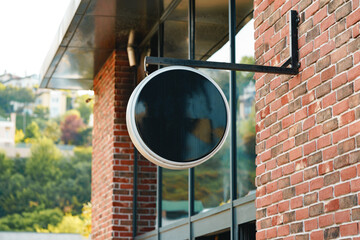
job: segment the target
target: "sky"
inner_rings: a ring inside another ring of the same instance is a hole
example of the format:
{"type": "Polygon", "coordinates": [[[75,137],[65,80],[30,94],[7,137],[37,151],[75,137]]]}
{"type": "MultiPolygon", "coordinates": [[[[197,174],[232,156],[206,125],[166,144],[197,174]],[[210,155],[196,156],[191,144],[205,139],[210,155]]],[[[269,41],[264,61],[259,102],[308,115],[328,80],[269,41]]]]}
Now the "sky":
{"type": "MultiPolygon", "coordinates": [[[[239,63],[241,58],[244,56],[254,56],[254,27],[253,29],[254,24],[254,20],[252,19],[237,33],[236,38],[235,48],[236,54],[236,62],[239,63]]],[[[209,61],[216,61],[229,62],[230,60],[230,51],[229,42],[228,42],[214,54],[209,58],[209,61]]]]}
{"type": "Polygon", "coordinates": [[[0,0],[0,75],[6,71],[21,76],[33,74],[39,74],[40,69],[54,39],[67,8],[71,0],[0,0]]]}

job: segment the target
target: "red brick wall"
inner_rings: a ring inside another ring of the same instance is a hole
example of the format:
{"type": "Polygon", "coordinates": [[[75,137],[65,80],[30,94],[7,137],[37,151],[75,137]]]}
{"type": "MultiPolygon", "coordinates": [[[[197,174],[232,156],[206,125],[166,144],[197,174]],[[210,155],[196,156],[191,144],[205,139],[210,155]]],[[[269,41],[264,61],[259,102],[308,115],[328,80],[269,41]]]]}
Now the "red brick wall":
{"type": "MultiPolygon", "coordinates": [[[[129,68],[128,59],[125,51],[114,51],[110,56],[94,80],[95,103],[94,108],[93,153],[92,178],[92,239],[100,240],[107,239],[132,239],[133,187],[134,156],[133,151],[133,145],[129,137],[125,123],[127,102],[134,87],[134,72],[129,68]]],[[[141,158],[138,163],[138,227],[137,232],[142,233],[154,229],[155,222],[156,182],[156,167],[148,161],[141,158]]]]}
{"type": "Polygon", "coordinates": [[[257,146],[257,197],[256,201],[257,213],[257,239],[281,238],[286,239],[360,239],[360,125],[360,21],[359,0],[350,1],[338,0],[295,0],[291,1],[279,0],[255,0],[254,7],[256,60],[258,64],[273,65],[279,66],[289,58],[289,10],[298,10],[301,19],[299,30],[299,50],[301,66],[299,75],[293,77],[270,74],[256,74],[257,146]]]}

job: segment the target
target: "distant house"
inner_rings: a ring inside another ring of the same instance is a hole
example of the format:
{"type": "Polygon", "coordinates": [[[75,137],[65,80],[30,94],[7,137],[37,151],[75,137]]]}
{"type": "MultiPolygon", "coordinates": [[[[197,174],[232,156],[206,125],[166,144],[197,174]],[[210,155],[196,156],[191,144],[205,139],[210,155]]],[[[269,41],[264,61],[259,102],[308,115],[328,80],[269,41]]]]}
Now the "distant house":
{"type": "Polygon", "coordinates": [[[12,113],[10,119],[7,119],[0,117],[0,147],[13,147],[15,144],[15,137],[16,115],[12,113]]]}
{"type": "Polygon", "coordinates": [[[255,88],[255,83],[251,81],[249,83],[245,88],[244,86],[243,93],[239,96],[238,103],[238,111],[239,119],[246,119],[251,112],[252,108],[254,104],[256,91],[255,88]]]}
{"type": "Polygon", "coordinates": [[[36,106],[41,105],[47,107],[49,110],[49,117],[54,118],[60,116],[66,112],[67,101],[67,97],[68,93],[61,91],[56,91],[48,89],[39,89],[38,86],[40,81],[38,75],[31,75],[23,77],[18,76],[10,73],[5,73],[0,76],[0,81],[3,85],[21,88],[31,88],[36,96],[35,103],[30,103],[26,104],[17,102],[11,102],[14,111],[18,113],[21,108],[23,113],[32,114],[36,106]]]}
{"type": "Polygon", "coordinates": [[[23,77],[20,77],[16,75],[8,73],[3,73],[5,74],[0,75],[0,81],[3,85],[7,86],[11,86],[21,88],[34,88],[34,87],[39,85],[40,81],[38,76],[36,75],[35,74],[23,77]]]}
{"type": "MultiPolygon", "coordinates": [[[[20,88],[28,88],[32,89],[35,94],[36,89],[39,84],[39,77],[35,74],[23,77],[18,76],[10,73],[5,73],[1,75],[0,76],[0,83],[4,85],[4,86],[8,86],[20,88]]],[[[30,114],[32,114],[34,106],[31,104],[12,101],[11,103],[13,110],[14,111],[20,113],[20,112],[30,114]]]]}
{"type": "Polygon", "coordinates": [[[62,115],[66,112],[67,108],[66,109],[67,103],[67,96],[66,92],[50,90],[48,89],[38,89],[36,94],[37,96],[35,102],[35,106],[40,105],[47,107],[48,107],[49,111],[49,116],[50,118],[54,118],[62,115]]]}

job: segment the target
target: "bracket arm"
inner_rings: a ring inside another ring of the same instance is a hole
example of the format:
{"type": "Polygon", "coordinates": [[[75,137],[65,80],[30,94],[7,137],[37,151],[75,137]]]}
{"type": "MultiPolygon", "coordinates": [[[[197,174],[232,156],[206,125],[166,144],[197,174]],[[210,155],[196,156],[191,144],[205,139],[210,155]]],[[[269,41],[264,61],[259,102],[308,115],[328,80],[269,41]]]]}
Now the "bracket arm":
{"type": "Polygon", "coordinates": [[[188,60],[171,58],[159,57],[153,57],[149,56],[145,57],[144,62],[144,67],[146,72],[146,65],[176,65],[193,67],[198,68],[203,68],[216,69],[238,71],[253,72],[270,73],[274,74],[295,75],[299,73],[299,69],[300,65],[299,63],[298,42],[298,28],[299,20],[297,11],[292,10],[290,13],[290,49],[291,57],[280,67],[260,65],[244,64],[240,64],[221,62],[215,62],[196,60],[188,60]],[[290,68],[286,67],[291,64],[290,68]]]}

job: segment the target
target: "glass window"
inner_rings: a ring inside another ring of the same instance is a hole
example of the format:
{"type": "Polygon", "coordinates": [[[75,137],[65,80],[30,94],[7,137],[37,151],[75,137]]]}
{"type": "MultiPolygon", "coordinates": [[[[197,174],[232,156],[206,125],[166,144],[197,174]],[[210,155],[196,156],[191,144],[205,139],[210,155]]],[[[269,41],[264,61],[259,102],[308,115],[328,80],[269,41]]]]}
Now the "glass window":
{"type": "MultiPolygon", "coordinates": [[[[256,188],[255,184],[256,170],[255,160],[256,156],[255,151],[256,140],[255,123],[255,92],[256,94],[255,86],[254,73],[246,72],[236,72],[236,85],[237,113],[236,117],[237,121],[237,165],[238,197],[242,197],[255,192],[256,188]]],[[[255,64],[254,58],[253,25],[253,20],[251,20],[243,27],[236,37],[236,55],[237,63],[251,64],[255,64]]]]}
{"type": "MultiPolygon", "coordinates": [[[[228,201],[230,197],[230,171],[229,173],[230,165],[230,137],[228,134],[226,141],[220,150],[210,159],[195,168],[195,202],[200,202],[203,206],[203,210],[200,212],[205,212],[213,208],[220,206],[228,201]]],[[[223,71],[204,69],[199,69],[214,80],[220,87],[223,91],[227,99],[229,99],[229,75],[228,71],[223,71]]]]}
{"type": "Polygon", "coordinates": [[[182,0],[172,13],[171,13],[167,19],[164,23],[164,57],[169,57],[173,58],[186,59],[188,56],[188,43],[187,39],[188,33],[188,23],[187,19],[188,15],[188,0],[182,0]]]}
{"type": "MultiPolygon", "coordinates": [[[[188,170],[172,170],[164,168],[162,172],[163,174],[162,197],[162,226],[164,226],[174,222],[180,219],[188,217],[188,170]]],[[[198,207],[199,211],[200,209],[199,205],[198,207]]]]}
{"type": "MultiPolygon", "coordinates": [[[[188,217],[188,170],[172,170],[164,168],[162,172],[163,176],[162,187],[162,226],[165,226],[174,222],[180,219],[188,217]]],[[[187,35],[187,18],[188,0],[182,0],[164,23],[164,39],[165,39],[163,48],[165,57],[187,58],[187,41],[179,41],[179,39],[186,39],[187,35]]]]}
{"type": "MultiPolygon", "coordinates": [[[[253,73],[236,72],[236,123],[237,129],[236,133],[237,145],[237,199],[255,193],[255,135],[255,82],[253,73]]],[[[230,47],[228,42],[228,4],[221,0],[196,0],[195,59],[219,62],[230,62],[230,47]],[[209,13],[220,12],[215,18],[209,13]],[[216,50],[223,45],[220,49],[216,50]]],[[[224,145],[212,158],[195,168],[194,184],[195,198],[195,214],[204,213],[230,201],[230,135],[224,145]]],[[[184,218],[188,218],[188,170],[176,170],[162,169],[162,227],[184,218]]],[[[175,10],[164,23],[164,35],[163,56],[184,59],[188,59],[188,0],[182,0],[175,10]]],[[[236,63],[254,64],[254,32],[253,27],[254,23],[251,19],[252,13],[242,12],[251,9],[253,2],[249,1],[250,8],[237,7],[237,16],[246,16],[236,22],[237,29],[241,29],[236,36],[236,63]]],[[[230,76],[229,71],[225,71],[205,69],[199,69],[216,81],[229,101],[229,84],[230,76]]],[[[239,225],[239,239],[255,239],[255,222],[239,225]]],[[[229,228],[222,231],[207,235],[195,239],[229,239],[230,235],[229,228]]],[[[240,1],[236,0],[237,6],[241,6],[240,1]]]]}
{"type": "MultiPolygon", "coordinates": [[[[256,156],[255,151],[256,138],[255,125],[255,82],[253,78],[254,73],[240,72],[236,74],[237,88],[237,162],[238,193],[238,197],[242,197],[255,192],[256,188],[255,184],[256,170],[255,160],[256,156]]],[[[245,61],[250,61],[254,58],[245,57],[245,61]]]]}
{"type": "MultiPolygon", "coordinates": [[[[256,192],[255,179],[256,173],[255,156],[255,110],[254,106],[255,102],[255,80],[253,79],[254,73],[242,72],[237,72],[236,75],[237,131],[237,168],[238,198],[256,192]]],[[[211,159],[195,168],[195,199],[202,202],[204,206],[204,211],[214,208],[227,202],[230,196],[230,140],[228,136],[227,141],[219,152],[211,159]]],[[[229,71],[224,71],[204,69],[199,69],[216,81],[223,91],[229,101],[229,71]]],[[[236,51],[237,63],[254,64],[253,50],[240,47],[238,51],[236,51]]],[[[207,60],[211,61],[228,62],[230,57],[229,50],[229,42],[207,60]]],[[[253,19],[237,34],[236,39],[238,46],[241,39],[253,39],[253,19]]]]}

